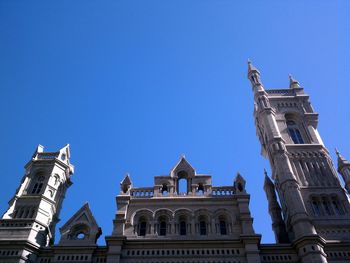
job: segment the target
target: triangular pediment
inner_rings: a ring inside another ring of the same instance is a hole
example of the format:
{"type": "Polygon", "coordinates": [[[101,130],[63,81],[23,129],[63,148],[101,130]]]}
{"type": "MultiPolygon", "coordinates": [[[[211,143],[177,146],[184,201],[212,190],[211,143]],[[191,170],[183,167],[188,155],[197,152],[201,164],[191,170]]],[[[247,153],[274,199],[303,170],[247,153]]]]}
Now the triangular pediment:
{"type": "Polygon", "coordinates": [[[66,223],[60,228],[60,231],[63,232],[73,226],[79,223],[86,223],[88,224],[90,228],[99,228],[99,227],[92,213],[88,204],[89,203],[85,203],[66,223]]]}
{"type": "Polygon", "coordinates": [[[90,209],[88,203],[86,203],[60,228],[61,238],[59,244],[62,245],[83,245],[81,244],[88,245],[95,245],[97,238],[102,234],[101,230],[96,221],[90,209]],[[78,238],[78,234],[80,234],[83,233],[84,238],[78,238]]]}

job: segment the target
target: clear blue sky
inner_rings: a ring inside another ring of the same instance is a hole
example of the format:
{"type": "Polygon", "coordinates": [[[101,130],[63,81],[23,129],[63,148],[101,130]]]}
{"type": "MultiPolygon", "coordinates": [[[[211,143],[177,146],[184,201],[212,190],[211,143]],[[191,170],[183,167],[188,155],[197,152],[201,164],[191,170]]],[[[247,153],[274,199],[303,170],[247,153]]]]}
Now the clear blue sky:
{"type": "MultiPolygon", "coordinates": [[[[310,95],[315,110],[320,113],[319,132],[334,158],[334,146],[350,159],[349,123],[350,71],[349,51],[350,37],[349,1],[233,1],[220,0],[132,1],[13,1],[1,0],[0,5],[0,139],[1,178],[0,211],[4,212],[24,173],[23,167],[38,144],[44,145],[48,151],[55,151],[70,142],[73,163],[76,168],[72,187],[68,190],[60,218],[60,226],[87,201],[105,235],[111,234],[115,209],[115,197],[119,190],[119,183],[126,172],[130,173],[135,186],[153,186],[153,176],[168,173],[183,153],[199,173],[211,173],[214,185],[231,185],[237,170],[246,178],[248,191],[251,195],[251,207],[256,232],[263,234],[263,242],[274,242],[265,194],[262,189],[264,167],[269,168],[268,163],[260,154],[260,147],[255,132],[253,116],[253,95],[247,77],[247,58],[251,59],[260,70],[266,88],[282,88],[288,86],[288,74],[292,73],[310,95]]],[[[105,244],[102,236],[98,243],[105,244]]]]}

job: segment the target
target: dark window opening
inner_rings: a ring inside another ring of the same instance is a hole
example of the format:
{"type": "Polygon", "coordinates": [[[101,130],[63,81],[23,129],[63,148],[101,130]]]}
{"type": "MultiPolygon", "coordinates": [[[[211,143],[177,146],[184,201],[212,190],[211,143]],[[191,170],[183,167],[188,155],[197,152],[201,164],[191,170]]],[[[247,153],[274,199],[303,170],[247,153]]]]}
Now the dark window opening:
{"type": "Polygon", "coordinates": [[[159,235],[161,236],[165,236],[166,234],[167,226],[166,228],[166,223],[167,222],[163,221],[161,222],[160,223],[160,230],[159,235]]]}
{"type": "Polygon", "coordinates": [[[199,223],[200,227],[200,235],[206,235],[207,234],[207,230],[206,223],[205,221],[200,221],[200,225],[199,223]]]}
{"type": "Polygon", "coordinates": [[[314,213],[316,216],[320,216],[321,214],[321,212],[319,204],[316,200],[313,200],[312,203],[312,205],[314,213]]]}
{"type": "Polygon", "coordinates": [[[295,144],[304,144],[304,141],[298,128],[298,127],[294,121],[287,121],[287,126],[289,134],[292,140],[295,144]]]}
{"type": "Polygon", "coordinates": [[[168,188],[166,184],[163,184],[162,189],[161,187],[161,192],[163,196],[167,196],[168,194],[168,188]]]}
{"type": "Polygon", "coordinates": [[[185,221],[181,221],[180,224],[180,235],[186,235],[187,234],[186,231],[187,233],[186,228],[186,222],[185,221]]]}
{"type": "Polygon", "coordinates": [[[197,193],[197,195],[204,195],[204,187],[202,183],[201,182],[198,186],[197,193]]]}
{"type": "Polygon", "coordinates": [[[140,223],[139,236],[146,236],[147,223],[144,221],[140,223]]]}
{"type": "Polygon", "coordinates": [[[220,226],[220,234],[223,235],[227,235],[227,233],[226,222],[224,220],[220,220],[219,224],[220,226]]]}

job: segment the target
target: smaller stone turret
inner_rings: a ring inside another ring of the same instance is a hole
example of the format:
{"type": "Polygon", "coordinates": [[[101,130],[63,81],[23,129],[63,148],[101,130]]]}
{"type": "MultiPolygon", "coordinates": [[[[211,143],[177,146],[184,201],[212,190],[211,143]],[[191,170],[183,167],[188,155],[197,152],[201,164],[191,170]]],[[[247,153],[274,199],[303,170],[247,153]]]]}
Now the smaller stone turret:
{"type": "Polygon", "coordinates": [[[271,217],[272,221],[272,228],[274,232],[276,241],[278,243],[288,243],[289,241],[288,234],[287,234],[284,222],[282,218],[281,212],[281,208],[277,200],[277,197],[275,191],[275,187],[273,183],[269,177],[268,176],[266,170],[263,172],[265,173],[264,190],[267,196],[269,213],[271,217]]]}
{"type": "Polygon", "coordinates": [[[350,195],[350,165],[349,161],[344,158],[339,152],[336,148],[336,153],[338,157],[338,171],[342,176],[343,179],[345,183],[345,188],[348,192],[350,195]]]}
{"type": "Polygon", "coordinates": [[[258,69],[254,66],[250,60],[248,60],[248,78],[250,81],[252,85],[253,91],[262,91],[264,90],[263,85],[260,78],[260,73],[258,69]]]}
{"type": "Polygon", "coordinates": [[[289,84],[290,89],[298,88],[302,88],[301,87],[299,83],[296,79],[293,78],[291,74],[289,74],[289,76],[290,86],[289,84]]]}

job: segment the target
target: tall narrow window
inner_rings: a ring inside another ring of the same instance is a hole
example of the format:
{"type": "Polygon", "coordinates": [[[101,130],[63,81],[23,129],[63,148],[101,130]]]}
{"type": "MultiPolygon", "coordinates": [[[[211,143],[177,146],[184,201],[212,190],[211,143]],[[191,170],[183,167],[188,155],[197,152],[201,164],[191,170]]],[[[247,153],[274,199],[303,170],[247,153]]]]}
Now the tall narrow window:
{"type": "Polygon", "coordinates": [[[320,206],[319,205],[318,201],[314,200],[312,201],[312,205],[313,211],[315,216],[320,216],[321,214],[320,206]]]}
{"type": "Polygon", "coordinates": [[[333,213],[330,207],[328,200],[324,199],[322,202],[324,209],[327,215],[329,215],[333,214],[333,213]]]}
{"type": "Polygon", "coordinates": [[[181,178],[180,180],[179,178],[178,185],[178,194],[185,195],[183,194],[187,194],[187,179],[183,178],[181,178]]]}
{"type": "Polygon", "coordinates": [[[220,234],[223,235],[227,235],[227,232],[226,223],[224,219],[220,219],[219,223],[220,229],[220,234]]]}
{"type": "Polygon", "coordinates": [[[344,211],[341,206],[339,202],[335,196],[333,199],[332,197],[332,203],[334,210],[337,215],[343,215],[344,213],[344,211]]]}
{"type": "Polygon", "coordinates": [[[139,230],[139,236],[146,236],[147,225],[146,221],[142,221],[141,223],[140,221],[139,230]]]}
{"type": "Polygon", "coordinates": [[[161,221],[160,223],[160,227],[159,234],[161,236],[165,236],[167,231],[167,225],[165,221],[161,221]]]}
{"type": "Polygon", "coordinates": [[[180,224],[180,235],[186,235],[187,234],[186,231],[187,233],[186,229],[187,231],[186,226],[186,222],[185,221],[181,221],[180,224]]]}
{"type": "Polygon", "coordinates": [[[304,144],[304,142],[300,132],[298,128],[298,127],[294,121],[287,121],[287,126],[289,134],[291,138],[295,144],[304,144]]]}
{"type": "Polygon", "coordinates": [[[205,235],[207,234],[207,230],[206,221],[204,221],[203,219],[199,222],[200,234],[201,235],[205,235]]]}
{"type": "Polygon", "coordinates": [[[31,194],[40,194],[43,187],[43,182],[45,179],[45,177],[43,176],[38,176],[38,177],[34,179],[34,184],[31,190],[31,194]]]}

